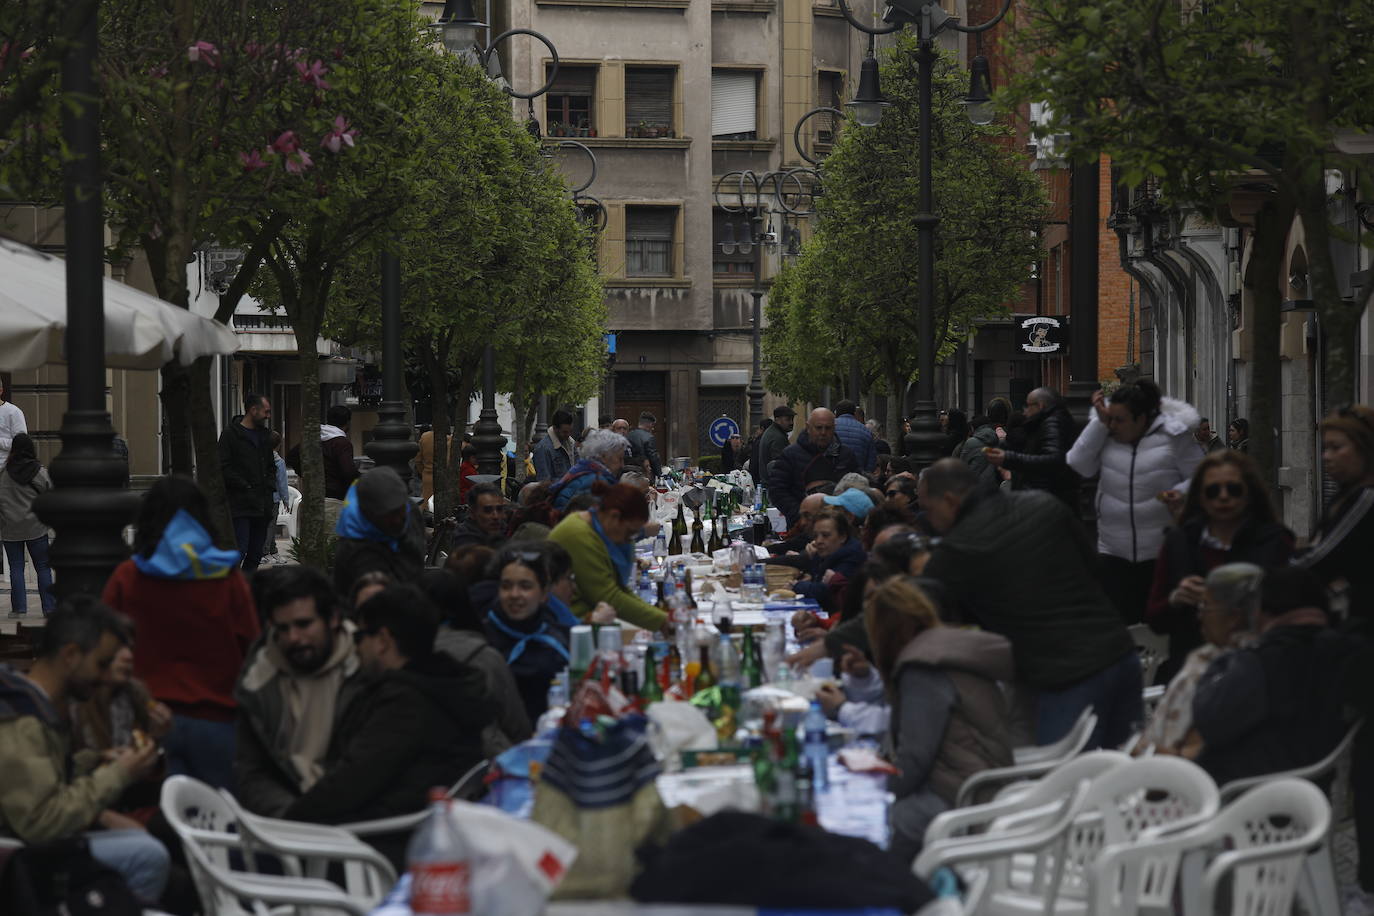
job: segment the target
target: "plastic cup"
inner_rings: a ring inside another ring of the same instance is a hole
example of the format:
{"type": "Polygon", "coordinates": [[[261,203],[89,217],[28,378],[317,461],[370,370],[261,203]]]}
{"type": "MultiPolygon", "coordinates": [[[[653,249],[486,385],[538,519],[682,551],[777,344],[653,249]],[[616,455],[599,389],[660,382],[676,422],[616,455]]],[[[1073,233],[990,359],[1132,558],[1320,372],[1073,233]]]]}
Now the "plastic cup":
{"type": "Polygon", "coordinates": [[[623,632],[620,626],[614,624],[601,626],[597,633],[597,649],[601,652],[619,653],[623,646],[623,632]]]}
{"type": "Polygon", "coordinates": [[[577,625],[571,628],[569,648],[569,668],[578,671],[586,671],[590,666],[595,650],[595,646],[592,625],[577,625]]]}

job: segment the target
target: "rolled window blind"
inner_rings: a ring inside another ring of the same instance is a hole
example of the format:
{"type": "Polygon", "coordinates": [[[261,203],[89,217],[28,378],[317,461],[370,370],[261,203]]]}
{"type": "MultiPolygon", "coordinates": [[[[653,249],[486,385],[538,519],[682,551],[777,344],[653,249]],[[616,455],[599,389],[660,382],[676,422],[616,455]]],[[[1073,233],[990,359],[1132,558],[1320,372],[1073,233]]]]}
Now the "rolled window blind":
{"type": "Polygon", "coordinates": [[[753,71],[717,70],[712,73],[712,136],[739,134],[756,130],[757,124],[756,97],[757,77],[753,71]]]}

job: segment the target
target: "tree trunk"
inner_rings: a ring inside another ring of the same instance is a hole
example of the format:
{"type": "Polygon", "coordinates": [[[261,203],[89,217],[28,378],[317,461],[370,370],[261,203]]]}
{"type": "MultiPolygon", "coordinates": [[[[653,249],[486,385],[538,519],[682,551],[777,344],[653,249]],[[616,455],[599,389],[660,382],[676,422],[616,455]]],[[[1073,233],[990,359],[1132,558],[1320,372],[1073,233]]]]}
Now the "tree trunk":
{"type": "Polygon", "coordinates": [[[535,444],[533,440],[534,434],[534,428],[537,421],[538,406],[540,395],[533,394],[529,396],[528,405],[524,412],[519,432],[520,436],[518,448],[522,448],[517,455],[522,465],[525,459],[532,451],[535,444]]]}
{"type": "Polygon", "coordinates": [[[319,362],[316,344],[323,304],[317,278],[308,275],[308,264],[300,272],[301,287],[297,315],[292,317],[298,349],[301,385],[302,440],[300,453],[302,502],[299,535],[299,559],[301,563],[314,566],[329,572],[327,542],[332,532],[327,531],[325,522],[323,464],[320,439],[319,386],[319,362]]]}
{"type": "Polygon", "coordinates": [[[433,409],[432,433],[433,437],[433,462],[432,481],[434,489],[434,517],[436,522],[453,514],[455,501],[450,471],[448,441],[452,429],[448,409],[448,380],[443,361],[439,359],[429,346],[425,345],[421,349],[422,361],[430,378],[433,409]]]}
{"type": "Polygon", "coordinates": [[[160,395],[166,424],[166,449],[171,473],[185,475],[194,474],[193,443],[192,436],[190,378],[188,369],[175,361],[163,366],[160,371],[162,382],[160,395]]]}
{"type": "Polygon", "coordinates": [[[1249,321],[1252,347],[1249,384],[1250,402],[1249,416],[1250,430],[1249,451],[1272,490],[1277,484],[1278,448],[1281,395],[1281,302],[1280,279],[1285,244],[1294,213],[1292,202],[1282,197],[1265,204],[1256,215],[1252,248],[1245,283],[1252,293],[1252,310],[1249,321]]]}
{"type": "Polygon", "coordinates": [[[1333,259],[1324,185],[1320,175],[1315,182],[1309,182],[1303,188],[1299,216],[1305,229],[1309,287],[1317,309],[1321,344],[1319,367],[1321,380],[1319,413],[1354,401],[1356,388],[1357,332],[1362,311],[1347,303],[1341,296],[1333,259]]]}

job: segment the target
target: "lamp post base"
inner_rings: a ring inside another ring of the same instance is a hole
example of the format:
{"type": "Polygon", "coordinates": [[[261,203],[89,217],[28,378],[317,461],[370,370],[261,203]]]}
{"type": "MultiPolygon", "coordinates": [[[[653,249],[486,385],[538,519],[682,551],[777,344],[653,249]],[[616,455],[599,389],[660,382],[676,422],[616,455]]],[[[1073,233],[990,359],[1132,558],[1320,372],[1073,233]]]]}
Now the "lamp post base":
{"type": "Polygon", "coordinates": [[[495,408],[483,408],[473,427],[472,444],[476,451],[476,462],[479,474],[490,475],[501,475],[502,447],[505,443],[505,438],[501,433],[501,428],[495,408]]]}
{"type": "MultiPolygon", "coordinates": [[[[49,553],[59,599],[82,593],[99,595],[113,569],[129,555],[123,536],[124,528],[135,518],[139,496],[124,487],[128,477],[128,463],[114,452],[110,415],[104,411],[67,411],[60,431],[63,447],[49,469],[55,488],[37,497],[33,507],[41,519],[55,530],[56,536],[49,553]]],[[[22,570],[11,570],[11,575],[22,575],[22,570]]]]}
{"type": "Polygon", "coordinates": [[[944,436],[940,429],[937,409],[934,401],[918,401],[910,418],[911,430],[904,438],[908,456],[912,463],[914,471],[918,473],[940,459],[948,456],[943,453],[944,436]]]}
{"type": "Polygon", "coordinates": [[[406,482],[412,475],[410,462],[419,451],[418,443],[413,440],[411,427],[406,421],[405,405],[399,401],[384,401],[378,408],[379,421],[374,430],[374,437],[365,447],[364,452],[375,461],[378,467],[390,467],[406,482]]]}

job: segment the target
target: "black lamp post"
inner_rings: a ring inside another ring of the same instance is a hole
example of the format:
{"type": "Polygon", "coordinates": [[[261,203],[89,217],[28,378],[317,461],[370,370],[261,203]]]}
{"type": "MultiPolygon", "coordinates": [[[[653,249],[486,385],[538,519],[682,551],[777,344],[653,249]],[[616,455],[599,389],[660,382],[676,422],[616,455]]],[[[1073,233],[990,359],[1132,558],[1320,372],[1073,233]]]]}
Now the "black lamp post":
{"type": "MultiPolygon", "coordinates": [[[[556,78],[559,62],[557,50],[548,38],[533,30],[521,28],[510,29],[491,39],[484,50],[477,46],[478,31],[489,28],[477,18],[471,0],[446,0],[444,11],[435,24],[446,50],[487,69],[496,46],[505,39],[521,34],[530,36],[542,42],[550,51],[552,62],[549,75],[541,87],[530,93],[519,92],[507,85],[504,90],[513,97],[531,100],[547,92],[556,78]]],[[[489,341],[483,349],[483,400],[478,419],[473,426],[472,443],[475,450],[479,475],[500,475],[503,462],[502,448],[505,443],[495,405],[495,355],[493,346],[489,341]]]]}
{"type": "MultiPolygon", "coordinates": [[[[62,63],[62,132],[70,154],[64,167],[67,303],[66,355],[68,370],[68,405],[60,430],[62,449],[49,469],[56,488],[36,498],[34,507],[40,518],[57,532],[50,554],[57,594],[64,597],[80,593],[99,594],[113,568],[128,554],[121,533],[133,516],[138,498],[123,487],[128,473],[127,462],[113,451],[114,431],[105,404],[105,323],[103,299],[103,215],[99,147],[99,94],[93,71],[98,49],[98,6],[93,5],[88,19],[75,36],[62,63]]],[[[22,570],[11,570],[11,575],[22,575],[22,570]]]]}
{"type": "MultiPolygon", "coordinates": [[[[413,439],[411,426],[406,419],[406,408],[402,398],[402,364],[400,298],[400,266],[398,254],[386,250],[380,258],[383,348],[383,398],[378,410],[379,421],[374,430],[374,438],[365,446],[365,453],[380,466],[390,467],[407,482],[412,475],[410,463],[420,448],[413,439]]],[[[445,409],[444,405],[437,405],[435,409],[445,409]]]]}
{"type": "MultiPolygon", "coordinates": [[[[934,308],[935,231],[939,221],[934,208],[931,159],[932,79],[936,55],[934,45],[936,36],[947,29],[967,33],[979,33],[992,28],[1007,14],[1011,0],[1004,0],[1001,9],[990,21],[978,26],[962,26],[934,0],[894,0],[884,11],[885,28],[873,28],[858,21],[849,10],[846,0],[839,0],[841,12],[851,25],[870,36],[870,51],[862,66],[859,92],[852,105],[861,124],[879,121],[870,116],[875,109],[881,117],[881,109],[873,104],[882,98],[878,82],[878,66],[873,54],[873,36],[895,32],[910,23],[916,27],[918,37],[920,184],[918,211],[913,217],[918,229],[919,304],[919,367],[916,403],[911,416],[912,431],[906,437],[907,452],[917,469],[923,469],[940,458],[941,436],[934,396],[935,353],[934,308]]],[[[965,100],[973,123],[987,123],[991,118],[989,99],[990,76],[986,59],[979,56],[974,62],[969,95],[965,100]]]]}

